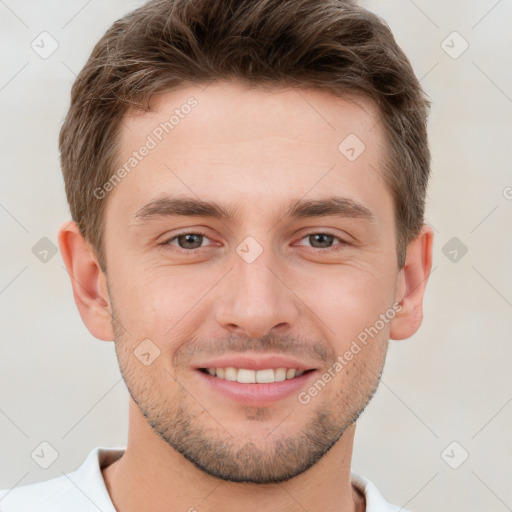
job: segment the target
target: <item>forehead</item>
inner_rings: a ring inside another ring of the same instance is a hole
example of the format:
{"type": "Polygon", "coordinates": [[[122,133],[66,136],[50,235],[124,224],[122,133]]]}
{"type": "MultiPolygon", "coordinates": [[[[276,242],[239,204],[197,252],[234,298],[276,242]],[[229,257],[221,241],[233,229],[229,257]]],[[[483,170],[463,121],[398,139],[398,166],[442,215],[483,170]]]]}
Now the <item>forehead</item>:
{"type": "MultiPolygon", "coordinates": [[[[221,82],[203,86],[188,84],[175,89],[154,95],[150,101],[151,112],[129,109],[125,114],[121,131],[121,148],[136,146],[143,134],[152,133],[156,140],[172,133],[174,138],[179,138],[184,126],[193,126],[195,144],[217,143],[227,141],[242,141],[244,137],[289,137],[308,143],[318,142],[331,147],[344,132],[355,131],[364,139],[378,125],[379,109],[371,99],[361,93],[353,92],[337,96],[330,92],[313,89],[302,89],[280,86],[248,85],[238,81],[221,82]]],[[[371,138],[379,138],[382,134],[377,129],[371,138]]],[[[187,138],[191,135],[187,129],[187,138]]]]}
{"type": "Polygon", "coordinates": [[[365,191],[379,193],[385,185],[380,175],[385,152],[384,139],[377,108],[371,100],[357,93],[338,97],[326,92],[285,88],[254,88],[238,82],[218,82],[207,86],[187,85],[152,97],[150,113],[132,110],[126,113],[121,127],[118,151],[118,167],[126,170],[109,196],[122,196],[125,214],[134,214],[150,199],[154,199],[164,192],[213,199],[221,194],[234,200],[258,201],[261,209],[268,208],[261,201],[262,196],[271,196],[278,202],[304,196],[309,193],[332,193],[334,187],[353,196],[365,191]]]}

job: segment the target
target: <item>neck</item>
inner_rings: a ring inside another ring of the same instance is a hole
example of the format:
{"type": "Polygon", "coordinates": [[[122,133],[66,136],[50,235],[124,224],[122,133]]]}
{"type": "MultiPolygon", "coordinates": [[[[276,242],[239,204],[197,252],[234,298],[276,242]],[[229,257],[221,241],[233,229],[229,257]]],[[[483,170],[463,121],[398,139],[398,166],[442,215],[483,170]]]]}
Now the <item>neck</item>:
{"type": "Polygon", "coordinates": [[[265,485],[224,481],[204,473],[155,434],[135,404],[130,399],[130,427],[126,450],[122,457],[101,471],[109,493],[117,512],[132,512],[149,509],[153,512],[212,512],[220,510],[224,512],[236,512],[254,509],[256,504],[259,512],[295,512],[299,510],[318,512],[327,510],[339,512],[365,512],[364,498],[350,483],[350,467],[355,429],[355,424],[351,425],[339,440],[325,456],[307,471],[285,482],[265,485]]]}

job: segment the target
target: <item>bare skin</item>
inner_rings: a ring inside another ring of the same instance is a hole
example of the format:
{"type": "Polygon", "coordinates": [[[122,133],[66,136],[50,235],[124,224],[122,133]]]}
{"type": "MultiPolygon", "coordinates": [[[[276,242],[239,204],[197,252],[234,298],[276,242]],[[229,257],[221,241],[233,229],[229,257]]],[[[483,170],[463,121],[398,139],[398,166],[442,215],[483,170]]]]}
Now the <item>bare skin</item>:
{"type": "Polygon", "coordinates": [[[365,499],[350,483],[350,468],[356,421],[376,389],[390,339],[408,339],[422,323],[422,301],[432,262],[432,229],[426,225],[408,247],[405,267],[398,268],[392,196],[380,173],[385,153],[384,134],[374,104],[356,94],[343,99],[317,91],[263,90],[225,82],[203,87],[189,85],[154,97],[152,113],[129,112],[125,117],[118,151],[120,168],[153,135],[157,143],[107,197],[105,236],[107,274],[102,273],[95,255],[72,221],[61,225],[59,245],[72,282],[74,296],[83,321],[96,338],[115,341],[120,368],[131,395],[128,442],[125,454],[102,472],[115,508],[121,512],[234,511],[289,512],[300,510],[348,512],[365,511],[365,499]],[[307,404],[295,393],[263,406],[247,406],[218,393],[196,366],[219,354],[244,354],[256,358],[268,354],[293,356],[311,370],[300,391],[306,392],[350,347],[359,334],[391,310],[392,317],[307,404]],[[233,213],[231,220],[198,214],[136,216],[148,203],[168,196],[214,202],[233,213]],[[345,200],[343,215],[287,217],[288,206],[295,200],[322,200],[335,196],[345,200]],[[198,103],[167,133],[157,140],[153,131],[193,96],[198,103]],[[353,162],[337,147],[352,133],[366,146],[353,162]],[[148,366],[135,356],[138,345],[148,338],[160,352],[148,366]],[[250,264],[236,250],[250,236],[263,251],[250,264]],[[346,207],[356,203],[371,215],[346,207]]]}

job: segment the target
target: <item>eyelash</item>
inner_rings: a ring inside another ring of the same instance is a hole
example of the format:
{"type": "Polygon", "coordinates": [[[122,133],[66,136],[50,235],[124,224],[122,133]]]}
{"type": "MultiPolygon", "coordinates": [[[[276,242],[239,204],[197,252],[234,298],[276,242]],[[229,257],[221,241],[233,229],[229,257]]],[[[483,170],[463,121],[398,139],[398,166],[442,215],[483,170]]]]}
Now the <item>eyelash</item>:
{"type": "MultiPolygon", "coordinates": [[[[184,231],[186,232],[179,233],[168,239],[160,244],[164,249],[183,253],[189,253],[192,255],[198,250],[202,249],[205,247],[200,247],[193,249],[183,249],[179,247],[175,246],[171,246],[171,242],[172,242],[180,237],[187,235],[196,235],[204,237],[209,239],[208,235],[200,231],[184,231]],[[173,247],[172,249],[168,249],[168,247],[173,247]]],[[[310,249],[318,251],[327,252],[333,252],[338,251],[343,249],[347,246],[351,245],[350,243],[333,234],[326,232],[318,231],[320,232],[312,232],[307,234],[303,236],[300,240],[302,240],[311,236],[320,234],[324,235],[331,236],[336,239],[340,242],[338,247],[331,248],[319,249],[312,247],[310,249]]]]}

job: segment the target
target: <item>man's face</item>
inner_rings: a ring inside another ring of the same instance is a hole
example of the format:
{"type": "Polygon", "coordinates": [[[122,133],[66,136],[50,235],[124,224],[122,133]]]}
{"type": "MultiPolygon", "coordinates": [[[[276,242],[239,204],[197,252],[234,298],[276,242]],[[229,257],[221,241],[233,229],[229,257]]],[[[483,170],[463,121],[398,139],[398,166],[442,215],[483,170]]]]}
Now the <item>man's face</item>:
{"type": "Polygon", "coordinates": [[[138,152],[140,158],[107,199],[105,234],[107,273],[119,365],[131,395],[155,433],[208,474],[228,480],[264,483],[282,481],[300,474],[319,460],[351,425],[375,391],[384,362],[390,323],[376,321],[392,308],[399,289],[392,196],[383,181],[384,135],[374,106],[362,97],[338,98],[313,91],[254,90],[238,84],[218,83],[206,87],[189,86],[155,97],[152,113],[131,113],[124,118],[119,155],[120,167],[138,152]],[[249,369],[235,374],[224,369],[224,377],[281,379],[283,371],[254,373],[254,369],[298,368],[306,371],[298,377],[267,384],[234,382],[206,373],[208,367],[249,369]],[[232,217],[220,218],[203,209],[193,212],[165,202],[176,198],[216,203],[232,217]],[[354,357],[332,373],[338,356],[344,356],[360,333],[373,326],[373,334],[354,357]],[[324,201],[337,196],[339,211],[298,208],[288,216],[296,202],[324,201]],[[305,393],[331,369],[329,382],[306,400],[305,393]]]}

